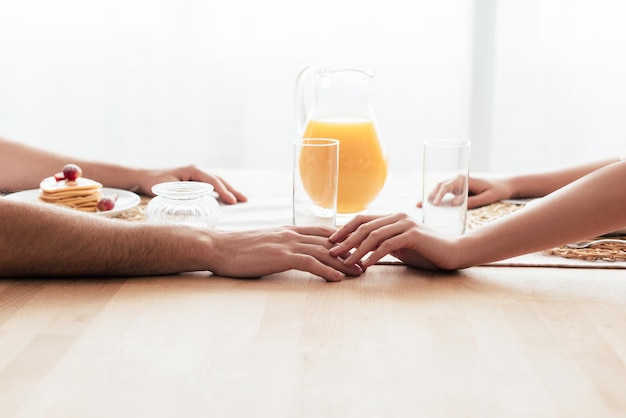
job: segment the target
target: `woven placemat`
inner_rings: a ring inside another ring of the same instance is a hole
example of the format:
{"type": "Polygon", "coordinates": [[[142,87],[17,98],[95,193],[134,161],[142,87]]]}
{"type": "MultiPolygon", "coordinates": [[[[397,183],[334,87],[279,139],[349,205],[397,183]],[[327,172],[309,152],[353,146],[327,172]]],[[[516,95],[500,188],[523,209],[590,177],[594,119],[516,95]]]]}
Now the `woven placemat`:
{"type": "Polygon", "coordinates": [[[150,200],[150,198],[146,196],[141,196],[140,203],[135,207],[127,210],[113,217],[115,219],[120,219],[130,221],[145,221],[146,219],[145,210],[147,205],[150,200]]]}
{"type": "Polygon", "coordinates": [[[467,214],[466,228],[470,230],[475,229],[485,224],[515,212],[524,207],[524,205],[518,204],[514,204],[503,202],[498,202],[475,209],[469,210],[467,214]]]}
{"type": "Polygon", "coordinates": [[[611,262],[620,261],[626,261],[626,236],[617,238],[624,239],[624,243],[599,243],[594,245],[594,246],[582,249],[576,249],[565,247],[561,247],[545,250],[544,253],[548,255],[554,255],[566,258],[572,258],[590,261],[607,261],[611,262]]]}
{"type": "MultiPolygon", "coordinates": [[[[544,254],[567,258],[584,260],[589,261],[626,261],[626,236],[618,236],[610,238],[624,239],[624,243],[600,243],[591,247],[578,249],[563,246],[550,249],[543,251],[544,254]]],[[[467,220],[467,227],[469,230],[477,228],[487,223],[522,209],[525,205],[503,202],[498,202],[480,208],[468,211],[467,220]]],[[[589,239],[588,241],[598,238],[594,237],[589,239]]]]}

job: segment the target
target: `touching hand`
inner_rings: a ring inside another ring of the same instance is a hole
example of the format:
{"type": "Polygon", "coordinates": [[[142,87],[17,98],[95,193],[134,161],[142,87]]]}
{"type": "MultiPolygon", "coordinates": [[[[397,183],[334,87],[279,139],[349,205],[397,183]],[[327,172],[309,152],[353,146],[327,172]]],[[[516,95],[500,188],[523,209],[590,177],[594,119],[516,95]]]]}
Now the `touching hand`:
{"type": "Polygon", "coordinates": [[[346,276],[359,276],[363,271],[360,266],[347,264],[343,261],[350,254],[336,252],[332,256],[329,251],[334,244],[327,238],[336,230],[328,227],[303,227],[287,226],[278,228],[238,232],[225,232],[219,236],[219,255],[211,258],[219,260],[211,269],[215,274],[232,277],[258,277],[294,269],[309,272],[323,278],[328,281],[341,281],[346,276]]]}
{"type": "Polygon", "coordinates": [[[427,269],[446,269],[450,265],[451,247],[451,242],[447,239],[434,233],[415,221],[405,214],[400,213],[395,215],[379,216],[360,215],[349,221],[346,225],[330,236],[330,241],[338,244],[330,250],[330,255],[337,256],[353,250],[352,254],[345,259],[345,263],[349,265],[359,264],[365,269],[374,264],[389,253],[406,264],[415,267],[427,269]]]}

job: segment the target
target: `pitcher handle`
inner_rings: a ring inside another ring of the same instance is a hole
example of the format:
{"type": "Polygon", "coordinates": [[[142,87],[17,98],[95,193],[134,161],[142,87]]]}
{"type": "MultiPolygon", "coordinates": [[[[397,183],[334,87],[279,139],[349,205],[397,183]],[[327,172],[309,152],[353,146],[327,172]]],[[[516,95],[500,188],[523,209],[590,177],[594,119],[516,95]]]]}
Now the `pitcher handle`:
{"type": "Polygon", "coordinates": [[[308,66],[301,71],[297,77],[295,89],[295,104],[296,120],[298,132],[301,137],[304,133],[306,126],[305,126],[311,106],[305,99],[305,82],[309,79],[310,75],[320,68],[316,66],[308,66]]]}

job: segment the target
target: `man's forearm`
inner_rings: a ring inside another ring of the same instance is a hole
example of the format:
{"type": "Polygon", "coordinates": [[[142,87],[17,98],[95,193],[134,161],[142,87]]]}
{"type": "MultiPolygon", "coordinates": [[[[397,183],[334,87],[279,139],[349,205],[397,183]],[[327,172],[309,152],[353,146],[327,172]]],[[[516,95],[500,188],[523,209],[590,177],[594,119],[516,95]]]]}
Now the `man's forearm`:
{"type": "Polygon", "coordinates": [[[125,222],[97,217],[66,209],[32,203],[10,202],[0,197],[0,276],[6,277],[29,276],[69,276],[84,275],[93,276],[154,275],[206,269],[210,262],[207,258],[212,241],[210,232],[204,233],[182,227],[156,227],[150,224],[125,222]]]}
{"type": "Polygon", "coordinates": [[[0,164],[2,168],[3,175],[0,179],[0,191],[10,192],[38,188],[44,178],[52,176],[63,169],[64,165],[71,163],[77,164],[83,170],[83,176],[98,181],[109,187],[115,187],[128,190],[136,190],[139,186],[137,182],[141,170],[109,163],[81,159],[32,147],[16,142],[0,138],[0,164]]]}

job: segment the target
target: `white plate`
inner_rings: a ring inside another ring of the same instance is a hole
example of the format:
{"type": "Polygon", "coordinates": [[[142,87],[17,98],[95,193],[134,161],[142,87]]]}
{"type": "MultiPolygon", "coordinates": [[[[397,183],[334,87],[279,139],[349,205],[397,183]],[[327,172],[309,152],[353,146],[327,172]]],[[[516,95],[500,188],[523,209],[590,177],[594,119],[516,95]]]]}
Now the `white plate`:
{"type": "MultiPolygon", "coordinates": [[[[85,212],[85,213],[108,217],[115,216],[138,205],[140,201],[140,197],[135,193],[125,190],[120,189],[103,187],[102,192],[103,196],[114,198],[117,194],[118,198],[113,209],[109,211],[97,212],[85,212]]],[[[5,196],[5,198],[14,199],[23,201],[44,203],[39,200],[40,189],[31,189],[10,194],[5,196]]]]}

